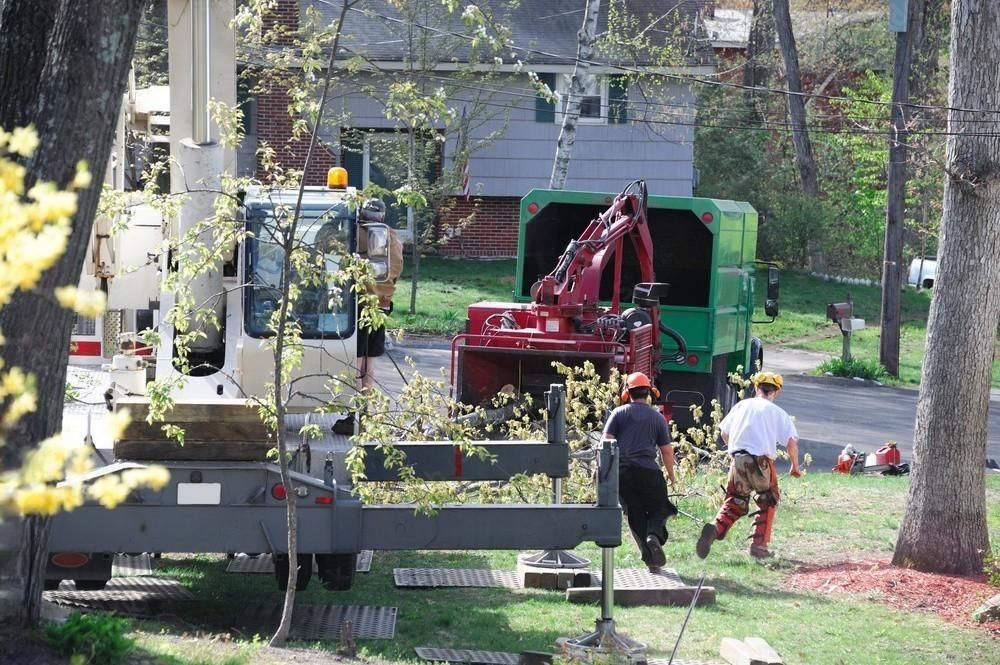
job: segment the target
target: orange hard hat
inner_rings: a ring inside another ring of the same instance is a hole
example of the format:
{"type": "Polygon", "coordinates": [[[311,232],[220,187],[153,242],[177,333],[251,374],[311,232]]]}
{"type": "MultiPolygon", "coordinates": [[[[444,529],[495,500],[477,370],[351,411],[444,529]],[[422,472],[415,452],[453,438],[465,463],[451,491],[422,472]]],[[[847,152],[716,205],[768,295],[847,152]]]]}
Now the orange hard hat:
{"type": "Polygon", "coordinates": [[[641,372],[633,372],[627,376],[621,395],[621,399],[623,403],[630,401],[629,392],[631,389],[645,387],[650,389],[650,393],[653,395],[654,399],[659,397],[659,392],[652,383],[647,375],[641,372]]]}

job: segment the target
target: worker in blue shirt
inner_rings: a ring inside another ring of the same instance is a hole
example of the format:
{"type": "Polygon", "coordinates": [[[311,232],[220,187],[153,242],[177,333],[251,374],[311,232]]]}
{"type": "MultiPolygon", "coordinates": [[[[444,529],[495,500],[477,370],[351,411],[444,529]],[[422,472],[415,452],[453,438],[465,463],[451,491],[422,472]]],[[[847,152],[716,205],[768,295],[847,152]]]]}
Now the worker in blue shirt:
{"type": "Polygon", "coordinates": [[[673,451],[670,431],[664,416],[650,404],[650,398],[658,397],[659,393],[644,373],[636,372],[628,376],[622,394],[623,404],[612,411],[605,425],[603,438],[617,440],[619,452],[619,499],[632,535],[639,548],[643,561],[652,573],[658,573],[665,562],[663,547],[667,539],[666,520],[677,513],[676,507],[669,501],[665,476],[671,485],[675,484],[673,451]],[[662,460],[663,472],[657,464],[657,452],[662,460]]]}

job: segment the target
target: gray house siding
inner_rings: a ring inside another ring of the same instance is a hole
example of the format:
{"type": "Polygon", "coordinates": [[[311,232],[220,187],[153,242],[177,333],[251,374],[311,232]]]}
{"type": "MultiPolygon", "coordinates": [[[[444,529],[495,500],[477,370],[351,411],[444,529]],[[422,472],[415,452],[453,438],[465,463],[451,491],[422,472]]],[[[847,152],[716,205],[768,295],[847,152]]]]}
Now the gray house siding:
{"type": "MultiPolygon", "coordinates": [[[[629,122],[596,125],[579,123],[566,189],[617,192],[632,179],[645,178],[651,194],[690,196],[693,190],[693,111],[684,111],[674,105],[666,120],[655,117],[656,103],[645,105],[630,96],[629,122]],[[631,119],[645,115],[652,117],[648,122],[631,119]]],[[[560,125],[556,122],[537,122],[535,99],[526,95],[530,88],[527,75],[510,77],[503,94],[495,94],[487,107],[500,116],[469,132],[472,139],[478,139],[504,127],[503,108],[508,107],[505,131],[499,139],[475,152],[469,163],[470,189],[474,195],[489,197],[522,197],[527,190],[548,187],[560,125]]],[[[384,117],[382,105],[370,98],[355,94],[342,96],[343,109],[349,113],[352,127],[377,129],[391,128],[395,125],[384,117]]],[[[685,84],[668,86],[671,104],[693,102],[691,91],[685,84]]],[[[458,140],[453,131],[443,148],[446,165],[451,166],[458,140]]],[[[451,101],[460,114],[464,102],[460,97],[451,101]]],[[[325,136],[331,143],[337,144],[335,132],[325,136]]]]}

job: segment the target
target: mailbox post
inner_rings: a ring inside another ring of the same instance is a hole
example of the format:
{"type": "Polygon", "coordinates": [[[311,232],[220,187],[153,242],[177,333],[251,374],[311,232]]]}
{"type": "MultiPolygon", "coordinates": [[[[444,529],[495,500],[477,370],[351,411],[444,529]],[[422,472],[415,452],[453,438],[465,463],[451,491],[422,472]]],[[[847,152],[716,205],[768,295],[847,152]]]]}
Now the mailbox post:
{"type": "Polygon", "coordinates": [[[849,293],[846,302],[832,303],[827,304],[827,318],[838,325],[843,335],[842,359],[845,364],[851,361],[850,343],[853,332],[865,329],[865,319],[853,318],[853,302],[849,293]]]}

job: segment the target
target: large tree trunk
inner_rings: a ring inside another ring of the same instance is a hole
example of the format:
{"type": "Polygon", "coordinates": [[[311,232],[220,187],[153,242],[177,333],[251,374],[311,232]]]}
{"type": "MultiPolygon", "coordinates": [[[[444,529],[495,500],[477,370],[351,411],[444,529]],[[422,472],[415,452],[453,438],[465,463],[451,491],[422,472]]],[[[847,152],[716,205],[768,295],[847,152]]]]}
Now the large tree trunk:
{"type": "MultiPolygon", "coordinates": [[[[775,35],[773,0],[754,0],[752,17],[746,52],[746,62],[743,72],[742,85],[749,87],[759,87],[764,88],[769,86],[773,65],[773,58],[775,35]]],[[[759,99],[756,90],[746,90],[745,95],[747,103],[758,120],[762,120],[765,112],[756,108],[758,101],[765,104],[769,94],[762,94],[759,99]]]]}
{"type": "MultiPolygon", "coordinates": [[[[801,183],[802,191],[806,196],[819,199],[820,194],[818,180],[818,172],[807,127],[807,118],[796,44],[792,27],[788,0],[773,0],[775,26],[785,68],[786,83],[788,91],[787,102],[792,128],[792,139],[796,155],[795,160],[801,183]]],[[[816,234],[809,234],[808,249],[810,270],[821,272],[826,270],[826,262],[821,240],[816,234]]]]}
{"type": "Polygon", "coordinates": [[[914,463],[906,511],[899,532],[893,564],[949,574],[981,571],[984,553],[989,551],[984,477],[991,367],[1000,307],[1000,159],[1000,120],[995,113],[954,110],[1000,108],[1000,4],[992,0],[954,0],[952,5],[951,72],[949,91],[949,131],[946,161],[946,182],[938,260],[917,411],[914,447],[914,463]]]}
{"type": "Polygon", "coordinates": [[[585,91],[585,83],[589,76],[590,62],[593,58],[597,22],[600,5],[600,0],[586,0],[585,11],[582,27],[578,34],[577,56],[571,80],[569,95],[564,108],[563,121],[557,143],[557,148],[549,185],[550,189],[563,189],[567,180],[569,165],[575,140],[576,127],[579,116],[582,98],[585,91]]]}
{"type": "MultiPolygon", "coordinates": [[[[51,294],[53,287],[78,284],[100,192],[100,184],[110,153],[142,9],[143,0],[60,0],[45,50],[25,50],[17,46],[30,38],[25,31],[45,30],[45,24],[15,9],[20,5],[51,8],[48,3],[7,0],[0,32],[2,71],[34,72],[44,53],[44,66],[36,84],[17,76],[0,78],[0,98],[17,97],[17,108],[4,109],[4,119],[35,124],[42,142],[28,165],[28,180],[51,180],[63,187],[73,179],[78,160],[87,161],[96,184],[81,192],[67,252],[54,267],[45,273],[36,291],[19,293],[0,313],[0,327],[7,341],[0,349],[5,366],[17,366],[36,376],[37,410],[23,418],[0,449],[0,466],[5,469],[17,468],[25,452],[42,439],[54,434],[60,428],[69,342],[74,314],[60,307],[51,294]]],[[[15,606],[0,609],[27,625],[37,621],[45,555],[48,528],[31,518],[25,524],[19,555],[4,559],[4,564],[17,567],[0,572],[2,580],[19,580],[22,588],[0,596],[7,602],[14,598],[15,606]]]]}
{"type": "Polygon", "coordinates": [[[3,4],[0,16],[0,87],[4,91],[0,98],[0,126],[8,131],[15,127],[24,126],[36,120],[33,114],[46,59],[40,55],[46,52],[48,39],[55,22],[60,0],[38,0],[31,2],[22,0],[9,0],[3,4]]]}

